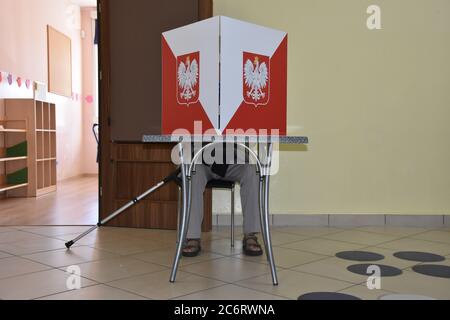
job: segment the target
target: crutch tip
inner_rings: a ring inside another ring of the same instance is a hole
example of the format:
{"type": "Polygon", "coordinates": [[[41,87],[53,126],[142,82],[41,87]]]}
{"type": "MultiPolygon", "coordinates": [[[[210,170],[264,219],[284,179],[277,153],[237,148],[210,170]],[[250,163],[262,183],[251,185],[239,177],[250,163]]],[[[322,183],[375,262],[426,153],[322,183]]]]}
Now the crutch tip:
{"type": "Polygon", "coordinates": [[[68,241],[70,242],[65,243],[66,248],[69,249],[70,249],[70,247],[75,243],[72,241],[68,241]]]}

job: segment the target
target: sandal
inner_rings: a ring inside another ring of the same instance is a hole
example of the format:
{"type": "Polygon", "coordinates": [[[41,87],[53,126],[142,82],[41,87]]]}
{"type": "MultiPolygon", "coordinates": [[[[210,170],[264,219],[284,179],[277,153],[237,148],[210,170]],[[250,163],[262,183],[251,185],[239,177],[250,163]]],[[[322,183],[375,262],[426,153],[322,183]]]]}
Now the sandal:
{"type": "Polygon", "coordinates": [[[201,250],[200,239],[187,239],[182,251],[182,256],[187,257],[195,257],[199,254],[201,250]]]}
{"type": "Polygon", "coordinates": [[[261,256],[263,253],[261,246],[258,242],[258,240],[255,233],[251,233],[244,236],[243,243],[243,251],[245,255],[250,256],[261,256]]]}

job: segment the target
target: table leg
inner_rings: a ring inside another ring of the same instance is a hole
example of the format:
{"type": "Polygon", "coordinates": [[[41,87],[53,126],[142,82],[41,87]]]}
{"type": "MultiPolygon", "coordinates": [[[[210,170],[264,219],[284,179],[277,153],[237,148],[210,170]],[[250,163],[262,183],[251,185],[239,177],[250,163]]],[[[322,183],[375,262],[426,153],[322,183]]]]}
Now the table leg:
{"type": "MultiPolygon", "coordinates": [[[[260,172],[259,189],[259,205],[260,217],[261,231],[263,239],[265,251],[266,253],[268,252],[267,247],[266,235],[265,233],[266,231],[264,221],[265,221],[264,212],[265,212],[264,205],[264,178],[260,172]]],[[[266,255],[267,259],[268,261],[268,255],[267,257],[266,255]]]]}
{"type": "Polygon", "coordinates": [[[269,198],[270,176],[270,170],[272,151],[272,145],[270,142],[267,146],[267,154],[268,152],[267,164],[264,165],[265,168],[262,177],[262,184],[260,181],[260,191],[262,198],[263,196],[262,207],[261,205],[263,211],[262,216],[262,230],[264,239],[267,258],[271,270],[272,280],[274,285],[278,285],[278,280],[275,263],[273,255],[271,233],[270,235],[269,208],[269,198]]]}
{"type": "Polygon", "coordinates": [[[181,165],[182,187],[182,210],[181,223],[180,237],[177,245],[175,257],[173,262],[171,274],[170,278],[170,282],[175,282],[178,268],[179,264],[182,254],[182,249],[186,238],[188,225],[189,221],[190,212],[191,188],[190,178],[186,176],[186,172],[188,167],[184,164],[183,151],[182,145],[180,142],[180,153],[181,165]]]}

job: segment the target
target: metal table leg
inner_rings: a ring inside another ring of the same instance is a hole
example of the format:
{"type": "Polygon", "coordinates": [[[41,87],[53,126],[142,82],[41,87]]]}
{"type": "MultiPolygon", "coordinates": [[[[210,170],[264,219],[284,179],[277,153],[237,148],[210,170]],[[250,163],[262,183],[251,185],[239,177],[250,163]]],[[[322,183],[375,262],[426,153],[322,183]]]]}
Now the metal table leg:
{"type": "Polygon", "coordinates": [[[186,239],[188,225],[189,221],[190,211],[190,202],[191,188],[190,177],[186,176],[188,166],[184,164],[184,160],[182,143],[180,143],[179,148],[181,164],[182,188],[182,214],[180,223],[181,225],[179,240],[177,244],[176,252],[171,271],[170,282],[175,282],[178,268],[180,260],[182,255],[182,251],[183,245],[186,239]]]}
{"type": "Polygon", "coordinates": [[[271,270],[272,280],[274,285],[278,285],[278,279],[273,254],[272,243],[270,231],[269,214],[269,197],[270,175],[270,170],[272,151],[272,143],[267,144],[267,162],[261,177],[260,186],[260,194],[261,200],[260,205],[262,213],[261,212],[262,224],[262,231],[264,239],[265,246],[267,258],[271,270]]]}

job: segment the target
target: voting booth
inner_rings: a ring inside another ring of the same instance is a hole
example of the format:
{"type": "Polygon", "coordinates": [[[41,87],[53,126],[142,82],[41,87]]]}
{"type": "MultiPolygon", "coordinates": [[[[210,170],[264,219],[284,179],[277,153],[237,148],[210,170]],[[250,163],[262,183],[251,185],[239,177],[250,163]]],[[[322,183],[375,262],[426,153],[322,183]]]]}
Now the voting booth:
{"type": "Polygon", "coordinates": [[[280,136],[286,135],[287,91],[287,33],[223,16],[218,16],[169,31],[162,34],[162,134],[170,135],[176,130],[182,129],[192,134],[200,134],[207,131],[225,135],[254,129],[258,135],[263,130],[278,130],[280,136]],[[201,122],[201,133],[194,129],[195,122],[201,122]]]}
{"type": "Polygon", "coordinates": [[[270,231],[269,196],[269,186],[273,156],[273,143],[304,144],[308,142],[307,137],[286,136],[287,54],[287,33],[225,17],[219,16],[166,32],[162,34],[162,105],[161,134],[149,134],[143,136],[143,143],[160,143],[177,141],[177,152],[181,161],[178,169],[155,185],[108,216],[98,224],[66,244],[67,249],[98,227],[103,225],[174,179],[181,187],[181,200],[178,221],[177,244],[169,281],[175,282],[183,245],[186,239],[191,207],[192,177],[198,159],[207,148],[224,143],[216,139],[217,135],[233,137],[234,143],[245,150],[252,157],[258,175],[259,211],[262,235],[274,286],[278,281],[272,247],[270,231]],[[190,146],[191,135],[196,135],[195,142],[201,142],[201,148],[193,157],[185,156],[191,153],[184,145],[190,146]],[[255,153],[247,144],[254,135],[258,135],[256,140],[257,148],[255,153]],[[261,139],[262,135],[271,139],[261,139]],[[179,139],[173,140],[175,134],[179,139]]]}

